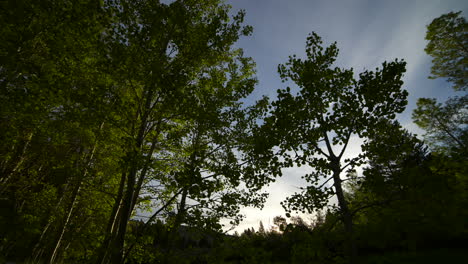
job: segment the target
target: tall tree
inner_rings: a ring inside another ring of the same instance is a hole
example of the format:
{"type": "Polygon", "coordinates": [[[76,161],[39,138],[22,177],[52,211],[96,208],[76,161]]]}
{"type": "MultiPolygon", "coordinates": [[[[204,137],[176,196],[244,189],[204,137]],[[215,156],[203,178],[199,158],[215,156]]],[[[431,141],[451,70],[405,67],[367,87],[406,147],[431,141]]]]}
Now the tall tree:
{"type": "Polygon", "coordinates": [[[88,1],[69,3],[61,1],[49,1],[41,3],[31,1],[9,2],[4,3],[0,16],[2,20],[2,43],[0,47],[0,85],[2,92],[0,98],[0,126],[10,128],[1,131],[0,138],[2,145],[0,151],[1,191],[2,201],[7,201],[0,207],[14,210],[5,214],[6,224],[2,226],[2,237],[7,238],[1,242],[18,241],[17,237],[26,237],[20,247],[10,246],[25,255],[34,247],[37,256],[55,259],[62,245],[71,242],[70,236],[76,237],[77,233],[86,234],[94,228],[100,229],[97,219],[108,212],[103,207],[99,214],[91,211],[100,205],[93,202],[98,195],[94,182],[108,183],[111,169],[102,169],[98,177],[95,168],[101,165],[95,157],[105,154],[111,161],[113,154],[104,150],[112,140],[104,140],[105,136],[113,137],[103,129],[105,112],[112,108],[113,100],[109,92],[110,80],[101,66],[100,38],[111,20],[108,12],[98,2],[88,1]],[[76,222],[77,218],[88,221],[87,229],[76,222]],[[17,223],[15,228],[7,227],[10,220],[17,223]],[[78,218],[77,207],[81,210],[78,218]],[[87,193],[83,199],[83,192],[87,193]]]}
{"type": "Polygon", "coordinates": [[[343,160],[343,156],[353,136],[365,138],[374,133],[378,133],[381,120],[392,119],[405,108],[407,92],[401,88],[403,83],[401,79],[405,69],[405,62],[397,60],[389,63],[384,62],[381,69],[377,68],[376,71],[365,71],[359,75],[359,80],[354,79],[352,70],[332,67],[338,54],[336,43],[324,48],[320,37],[313,32],[306,40],[306,59],[302,60],[292,55],[286,64],[278,67],[280,76],[284,81],[291,80],[297,84],[300,89],[296,96],[292,95],[290,87],[278,90],[278,99],[272,103],[272,108],[261,131],[270,138],[262,143],[268,146],[278,146],[277,155],[283,159],[282,163],[287,166],[309,165],[313,168],[312,172],[302,177],[312,185],[302,188],[303,192],[288,198],[283,204],[286,210],[312,211],[326,206],[330,197],[335,194],[338,199],[338,208],[344,224],[347,236],[347,252],[352,258],[356,256],[356,249],[353,237],[353,221],[343,189],[343,172],[363,162],[363,156],[359,155],[351,159],[343,160]],[[329,180],[333,180],[333,188],[325,186],[329,180]]]}
{"type": "Polygon", "coordinates": [[[126,229],[135,207],[142,185],[147,177],[155,154],[163,151],[161,141],[169,128],[183,125],[190,120],[190,109],[199,102],[205,103],[201,97],[206,88],[199,84],[201,74],[208,68],[218,66],[231,60],[231,47],[241,35],[248,35],[252,29],[241,25],[245,14],[241,11],[229,23],[228,6],[217,0],[205,1],[174,1],[168,5],[152,1],[120,1],[114,5],[121,7],[116,15],[119,20],[109,37],[111,44],[109,53],[119,78],[122,96],[121,120],[123,130],[126,135],[123,142],[126,152],[121,164],[121,176],[119,189],[109,222],[104,242],[98,259],[100,263],[118,263],[122,262],[126,229]]]}
{"type": "MultiPolygon", "coordinates": [[[[198,85],[197,99],[185,109],[185,118],[180,128],[169,133],[165,142],[171,144],[173,149],[167,149],[165,159],[171,160],[172,165],[165,175],[152,168],[154,176],[148,183],[153,186],[155,181],[165,186],[165,190],[171,190],[171,195],[176,195],[176,214],[172,217],[168,217],[167,222],[171,227],[174,234],[178,234],[180,225],[195,226],[202,230],[212,230],[221,231],[220,218],[231,219],[231,223],[236,226],[244,216],[240,212],[241,206],[251,206],[262,207],[266,194],[258,193],[263,184],[248,184],[255,180],[262,183],[259,179],[262,175],[252,171],[253,162],[244,150],[246,144],[245,139],[258,117],[257,106],[245,107],[239,100],[243,98],[253,90],[256,80],[252,77],[254,64],[250,58],[243,57],[241,50],[233,50],[231,61],[225,64],[207,68],[199,73],[197,79],[198,85]],[[242,186],[245,182],[249,186],[242,186]]],[[[150,193],[152,189],[144,187],[150,193]]]]}
{"type": "Polygon", "coordinates": [[[265,235],[266,233],[264,226],[262,222],[262,221],[259,222],[259,226],[258,233],[261,235],[265,235]]]}
{"type": "Polygon", "coordinates": [[[457,12],[451,12],[443,15],[433,20],[427,27],[426,40],[429,41],[425,49],[427,54],[433,57],[431,70],[432,78],[446,78],[454,84],[454,89],[465,91],[468,87],[468,24],[465,18],[461,16],[461,11],[457,12]]]}
{"type": "MultiPolygon", "coordinates": [[[[167,153],[190,153],[184,149],[177,149],[170,138],[179,136],[182,141],[189,138],[185,133],[203,122],[206,127],[215,119],[194,117],[202,114],[204,107],[212,103],[209,114],[221,112],[223,107],[238,106],[236,101],[250,93],[256,81],[251,78],[253,63],[231,47],[241,35],[249,35],[252,28],[242,26],[244,11],[230,18],[228,6],[217,0],[193,1],[172,1],[169,5],[158,1],[81,1],[77,2],[51,1],[37,3],[33,1],[7,2],[1,8],[0,81],[0,126],[11,128],[0,132],[0,162],[1,234],[0,248],[5,256],[10,251],[34,252],[31,260],[52,262],[89,260],[91,254],[99,262],[121,263],[127,224],[141,200],[141,190],[154,179],[170,175],[189,163],[180,162],[180,167],[171,167],[172,161],[163,160],[167,153]],[[209,79],[217,79],[211,85],[209,79]],[[16,228],[8,228],[13,222],[16,228]],[[28,238],[18,241],[19,236],[28,238]]],[[[219,167],[235,164],[236,146],[228,144],[217,152],[223,154],[219,167]]],[[[169,205],[177,191],[167,185],[155,193],[162,205],[169,205]]],[[[247,169],[238,165],[229,176],[236,187],[242,181],[235,172],[247,169]]],[[[194,145],[193,157],[204,153],[206,142],[194,145]]],[[[178,186],[191,191],[195,182],[180,181],[178,186]]],[[[219,129],[217,137],[221,138],[221,126],[232,130],[231,124],[219,122],[214,129],[219,129]]],[[[234,207],[219,207],[217,218],[228,211],[231,216],[234,207]]],[[[226,180],[220,177],[219,182],[210,187],[217,188],[226,180]]],[[[212,128],[203,127],[201,134],[205,137],[207,132],[212,128]]],[[[235,116],[242,111],[222,114],[235,116]]],[[[233,137],[226,137],[223,142],[228,142],[233,137]]],[[[208,167],[197,163],[197,167],[208,167]]],[[[235,204],[231,198],[229,205],[235,204]]]]}
{"type": "Polygon", "coordinates": [[[461,16],[461,12],[450,12],[435,19],[427,26],[426,39],[429,41],[425,49],[427,54],[433,57],[432,74],[429,78],[448,78],[449,82],[453,83],[453,89],[457,91],[462,91],[462,95],[451,98],[444,103],[437,103],[437,99],[422,98],[418,99],[417,106],[413,113],[413,119],[417,125],[426,131],[425,138],[433,149],[446,154],[464,157],[468,151],[467,139],[468,135],[467,128],[468,121],[467,117],[468,105],[468,95],[465,93],[468,85],[468,24],[465,18],[461,16]]]}

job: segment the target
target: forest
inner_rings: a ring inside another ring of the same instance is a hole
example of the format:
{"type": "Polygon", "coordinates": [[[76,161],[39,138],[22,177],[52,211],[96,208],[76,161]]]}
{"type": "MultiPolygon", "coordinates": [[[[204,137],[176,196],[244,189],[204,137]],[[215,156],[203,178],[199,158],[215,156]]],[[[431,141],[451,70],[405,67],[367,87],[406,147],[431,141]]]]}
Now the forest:
{"type": "Polygon", "coordinates": [[[305,37],[305,57],[294,55],[278,66],[278,74],[285,83],[274,98],[263,97],[251,104],[247,103],[258,82],[255,62],[236,46],[239,39],[254,34],[253,27],[244,24],[245,10],[232,14],[231,7],[222,0],[133,1],[125,0],[34,1],[25,0],[0,2],[0,262],[15,263],[326,263],[468,263],[468,102],[468,24],[461,11],[442,14],[427,25],[425,52],[432,58],[430,78],[446,79],[455,95],[443,101],[432,98],[419,98],[411,119],[426,134],[418,136],[403,128],[396,116],[407,108],[408,94],[402,81],[407,68],[404,58],[381,62],[381,67],[360,72],[336,66],[339,43],[324,39],[313,31],[305,37]],[[246,217],[240,212],[243,207],[262,208],[269,194],[263,188],[279,179],[286,168],[302,166],[312,168],[303,178],[308,184],[280,204],[286,212],[278,212],[273,228],[265,228],[262,223],[241,233],[230,234],[225,231],[239,224],[246,217]],[[361,151],[353,158],[343,158],[354,137],[362,139],[361,151]],[[309,215],[310,220],[296,216],[297,211],[309,215]],[[288,82],[297,85],[298,91],[287,86],[288,82]]]}

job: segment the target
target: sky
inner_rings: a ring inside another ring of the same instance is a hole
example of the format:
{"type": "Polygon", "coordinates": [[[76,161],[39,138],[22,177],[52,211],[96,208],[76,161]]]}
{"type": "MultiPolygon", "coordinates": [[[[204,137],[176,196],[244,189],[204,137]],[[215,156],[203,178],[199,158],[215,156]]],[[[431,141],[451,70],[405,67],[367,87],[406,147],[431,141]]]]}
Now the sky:
{"type": "MultiPolygon", "coordinates": [[[[253,102],[265,95],[271,99],[275,99],[277,89],[285,88],[277,72],[277,65],[287,62],[288,56],[295,54],[299,57],[305,57],[305,44],[307,35],[314,30],[321,37],[325,45],[335,42],[340,50],[336,66],[354,69],[356,74],[368,69],[373,70],[384,62],[403,58],[407,63],[407,71],[404,77],[404,87],[409,93],[407,110],[396,117],[403,126],[412,132],[420,135],[423,133],[411,122],[411,114],[419,97],[437,98],[441,101],[454,94],[449,83],[444,80],[431,80],[427,78],[430,74],[431,58],[424,53],[426,27],[433,19],[451,11],[463,11],[462,15],[468,16],[468,1],[458,0],[322,0],[229,0],[233,13],[243,8],[246,12],[245,24],[253,26],[254,30],[252,36],[241,38],[236,46],[243,49],[245,55],[253,58],[257,66],[257,76],[259,83],[247,102],[253,102]]],[[[261,220],[267,229],[272,225],[272,218],[286,213],[279,203],[294,192],[299,192],[298,187],[305,185],[299,178],[311,168],[302,167],[285,169],[282,176],[264,190],[271,194],[263,209],[244,208],[242,212],[246,215],[246,219],[235,229],[240,233],[246,228],[253,227],[257,230],[261,220]]],[[[345,155],[351,157],[360,152],[360,138],[354,138],[345,155]]],[[[291,86],[293,91],[297,91],[297,87],[291,86]]],[[[302,217],[308,218],[307,214],[302,217]]]]}

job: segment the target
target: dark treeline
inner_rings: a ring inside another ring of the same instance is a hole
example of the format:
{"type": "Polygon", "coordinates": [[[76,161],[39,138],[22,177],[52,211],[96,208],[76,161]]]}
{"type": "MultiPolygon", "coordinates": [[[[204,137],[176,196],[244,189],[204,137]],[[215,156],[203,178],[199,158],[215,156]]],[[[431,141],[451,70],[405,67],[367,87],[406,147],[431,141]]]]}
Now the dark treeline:
{"type": "Polygon", "coordinates": [[[333,66],[339,52],[336,43],[326,46],[317,34],[311,32],[306,41],[306,58],[292,57],[278,68],[281,79],[295,83],[299,89],[281,88],[276,99],[263,98],[250,105],[244,103],[256,86],[255,62],[233,46],[240,37],[252,35],[252,27],[243,25],[244,10],[230,16],[230,7],[220,0],[173,1],[168,4],[157,1],[31,1],[2,1],[0,22],[0,260],[21,263],[406,263],[434,263],[467,260],[462,249],[468,244],[467,83],[468,24],[460,12],[441,15],[428,26],[426,51],[433,59],[431,78],[447,78],[459,95],[442,102],[429,98],[419,98],[413,121],[426,132],[423,141],[404,129],[394,118],[406,108],[408,94],[403,88],[404,60],[383,62],[381,68],[356,74],[352,70],[333,66]],[[260,190],[281,175],[285,167],[309,165],[312,171],[303,176],[308,185],[282,203],[288,218],[275,217],[276,228],[266,231],[262,223],[257,231],[249,229],[240,235],[226,235],[221,220],[226,219],[235,227],[242,219],[241,208],[245,206],[262,207],[268,195],[260,190]],[[355,137],[363,139],[362,152],[349,159],[343,157],[355,137]],[[289,215],[294,212],[308,213],[315,218],[311,223],[289,215]],[[337,205],[328,203],[335,196],[337,205]]]}

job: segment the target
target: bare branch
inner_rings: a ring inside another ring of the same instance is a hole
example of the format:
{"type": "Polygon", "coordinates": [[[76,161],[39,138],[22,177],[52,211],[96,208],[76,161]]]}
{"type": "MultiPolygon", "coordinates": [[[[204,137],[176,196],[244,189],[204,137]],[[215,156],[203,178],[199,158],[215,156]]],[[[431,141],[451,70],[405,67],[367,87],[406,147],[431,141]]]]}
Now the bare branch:
{"type": "Polygon", "coordinates": [[[327,183],[332,179],[334,178],[331,176],[327,179],[327,180],[318,187],[316,188],[321,189],[324,185],[325,187],[326,182],[327,183]]]}

